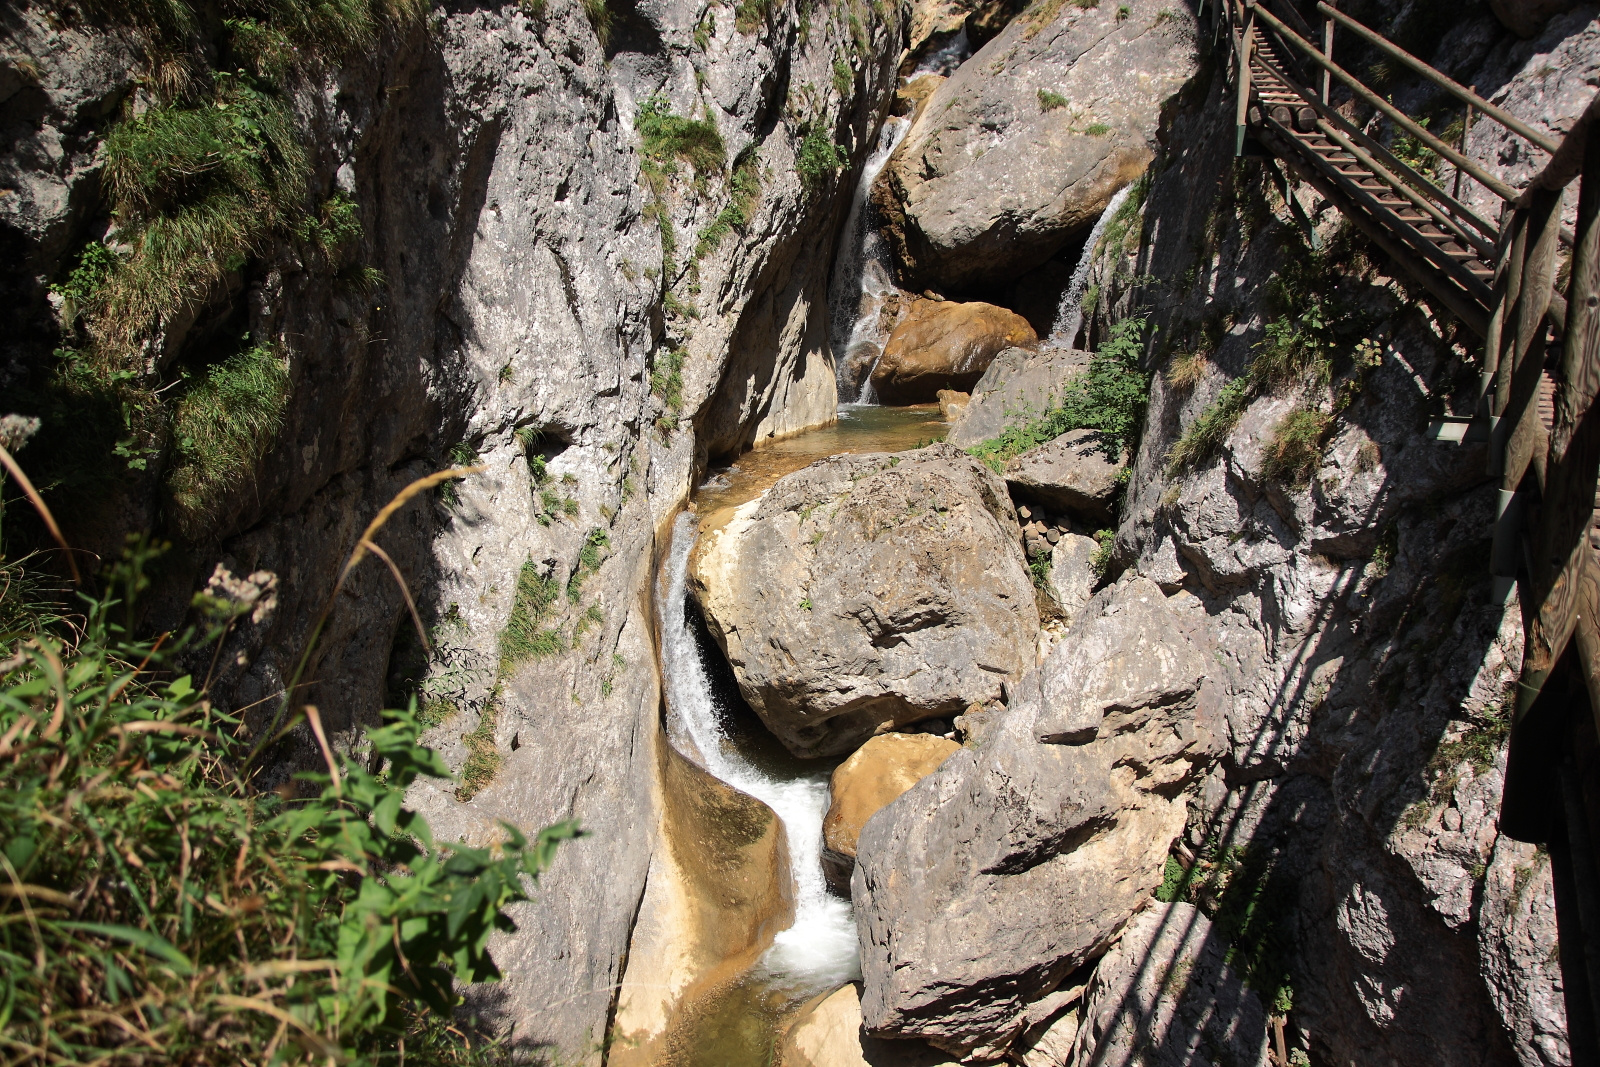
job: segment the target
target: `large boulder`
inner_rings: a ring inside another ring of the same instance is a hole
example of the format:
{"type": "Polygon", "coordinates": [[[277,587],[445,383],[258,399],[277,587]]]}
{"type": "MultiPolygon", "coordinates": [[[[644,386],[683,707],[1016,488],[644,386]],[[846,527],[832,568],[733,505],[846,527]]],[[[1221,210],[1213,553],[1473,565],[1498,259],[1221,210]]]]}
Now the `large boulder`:
{"type": "Polygon", "coordinates": [[[918,299],[891,333],[870,379],[880,402],[887,404],[933,403],[941,390],[968,391],[980,380],[999,351],[1015,346],[1034,344],[1038,339],[1027,319],[1004,308],[980,302],[965,303],[918,299]]]}
{"type": "Polygon", "coordinates": [[[1489,8],[1501,22],[1521,38],[1530,39],[1537,37],[1552,17],[1569,11],[1578,6],[1579,0],[1489,0],[1489,8]]]}
{"type": "Polygon", "coordinates": [[[1055,512],[1062,512],[1094,522],[1107,522],[1112,518],[1115,499],[1121,486],[1120,475],[1129,462],[1126,450],[1108,446],[1106,435],[1097,431],[1080,429],[1070,431],[1014,457],[1005,464],[1004,477],[1016,497],[1038,503],[1055,512]]]}
{"type": "Polygon", "coordinates": [[[1166,855],[1185,822],[1184,789],[1216,751],[1219,731],[1211,699],[1198,696],[1206,663],[1156,585],[1144,578],[1129,578],[1098,594],[1044,663],[1008,689],[1009,705],[985,734],[868,821],[860,839],[852,890],[862,954],[864,1021],[878,1036],[922,1038],[958,1055],[994,1059],[1028,1026],[1030,1006],[1049,996],[1074,969],[1103,952],[1159,884],[1166,855]]]}
{"type": "Polygon", "coordinates": [[[1091,537],[1068,533],[1062,536],[1052,548],[1048,592],[1056,607],[1069,623],[1075,620],[1083,606],[1089,602],[1099,578],[1093,562],[1099,550],[1099,543],[1091,537]]]}
{"type": "Polygon", "coordinates": [[[956,715],[972,704],[999,698],[1003,681],[1016,679],[1032,662],[1038,618],[1013,507],[1002,479],[957,448],[940,444],[902,453],[837,455],[784,477],[758,499],[738,508],[727,525],[706,537],[691,563],[692,586],[713,635],[728,657],[744,697],[773,733],[796,755],[808,757],[849,752],[875,732],[932,717],[956,715]]]}
{"type": "Polygon", "coordinates": [[[932,734],[891,732],[870,739],[833,772],[830,785],[830,805],[823,824],[824,846],[822,861],[830,884],[847,894],[861,830],[870,817],[936,769],[961,746],[957,742],[932,734]]]}
{"type": "Polygon", "coordinates": [[[937,88],[871,191],[902,265],[916,285],[960,290],[1008,281],[1051,258],[1073,234],[1091,225],[1117,191],[1139,177],[1153,158],[1162,106],[1195,74],[1199,53],[1191,6],[1160,0],[1132,0],[1119,4],[1042,4],[1017,18],[937,88]]]}
{"type": "Polygon", "coordinates": [[[1045,348],[1037,351],[1015,348],[999,353],[973,388],[967,406],[954,421],[947,438],[950,443],[964,448],[973,447],[999,435],[1011,425],[1042,413],[1063,395],[1068,381],[1086,371],[1091,353],[1076,350],[1045,348]]]}
{"type": "Polygon", "coordinates": [[[1237,1067],[1265,1067],[1268,1063],[1267,1014],[1255,993],[1243,985],[1242,974],[1227,962],[1227,944],[1213,930],[1210,921],[1193,906],[1182,902],[1155,906],[1131,921],[1120,940],[1096,966],[1069,1064],[1117,1065],[1138,1063],[1147,1067],[1186,1067],[1198,1063],[1222,1063],[1237,1067]]]}

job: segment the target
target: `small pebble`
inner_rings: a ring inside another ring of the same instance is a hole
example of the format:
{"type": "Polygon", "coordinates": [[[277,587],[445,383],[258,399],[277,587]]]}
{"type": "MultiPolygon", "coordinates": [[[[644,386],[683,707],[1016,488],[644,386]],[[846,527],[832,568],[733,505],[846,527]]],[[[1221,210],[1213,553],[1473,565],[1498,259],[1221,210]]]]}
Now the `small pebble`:
{"type": "Polygon", "coordinates": [[[1017,508],[1017,513],[1020,518],[1025,521],[1029,520],[1034,516],[1031,508],[1024,505],[1017,508]]]}
{"type": "Polygon", "coordinates": [[[1052,545],[1058,543],[1061,537],[1061,533],[1056,528],[1049,528],[1045,533],[1045,539],[1052,545]]]}

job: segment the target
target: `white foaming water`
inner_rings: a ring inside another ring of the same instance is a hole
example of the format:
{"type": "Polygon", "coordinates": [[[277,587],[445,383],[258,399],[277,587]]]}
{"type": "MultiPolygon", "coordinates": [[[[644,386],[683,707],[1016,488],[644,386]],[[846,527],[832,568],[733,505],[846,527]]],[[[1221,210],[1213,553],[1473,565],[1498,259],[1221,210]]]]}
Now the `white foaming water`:
{"type": "Polygon", "coordinates": [[[929,73],[947,76],[964,63],[972,54],[971,45],[964,25],[944,46],[925,57],[908,77],[907,81],[913,80],[920,75],[929,73]]]}
{"type": "Polygon", "coordinates": [[[1120,189],[1114,195],[1093,227],[1059,305],[1055,321],[1047,345],[1056,348],[1071,348],[1083,324],[1082,301],[1095,252],[1106,227],[1131,193],[1132,185],[1120,189]]]}
{"type": "Polygon", "coordinates": [[[701,649],[686,613],[686,577],[690,553],[697,537],[697,518],[687,511],[677,519],[659,593],[663,675],[670,712],[669,737],[675,746],[723,782],[764,802],[776,812],[786,831],[796,911],[793,925],[779,935],[758,966],[764,978],[793,986],[818,987],[841,984],[860,977],[858,947],[850,903],[828,893],[821,866],[822,825],[828,804],[828,775],[819,773],[784,779],[764,772],[743,758],[723,729],[713,697],[701,649]]]}
{"type": "Polygon", "coordinates": [[[908,118],[889,118],[882,127],[877,148],[866,161],[843,230],[844,238],[837,252],[829,295],[832,312],[831,331],[836,353],[840,353],[841,393],[855,392],[856,396],[841,399],[871,403],[870,369],[858,382],[847,365],[851,354],[869,343],[881,349],[880,298],[894,290],[885,242],[873,221],[868,201],[872,184],[910,127],[908,118]]]}

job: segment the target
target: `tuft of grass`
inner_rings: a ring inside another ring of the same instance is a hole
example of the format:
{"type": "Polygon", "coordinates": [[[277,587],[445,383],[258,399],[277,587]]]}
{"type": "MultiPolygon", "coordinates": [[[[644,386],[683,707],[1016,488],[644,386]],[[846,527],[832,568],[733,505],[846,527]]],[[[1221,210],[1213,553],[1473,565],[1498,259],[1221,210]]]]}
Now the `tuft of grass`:
{"type": "Polygon", "coordinates": [[[1095,353],[1084,373],[1067,382],[1062,399],[1036,418],[1008,427],[1002,434],[970,449],[969,453],[1000,473],[1009,459],[1074,429],[1096,429],[1104,435],[1104,450],[1113,461],[1125,446],[1131,449],[1148,397],[1149,377],[1138,368],[1142,350],[1140,339],[1147,321],[1141,317],[1117,323],[1095,353]]]}
{"type": "Polygon", "coordinates": [[[495,739],[498,711],[498,697],[492,697],[483,710],[474,729],[461,737],[468,750],[468,756],[462,767],[461,779],[455,793],[457,799],[464,802],[470,800],[492,782],[503,762],[503,755],[498,748],[495,739]]]}
{"type": "Polygon", "coordinates": [[[840,57],[834,61],[832,76],[834,88],[841,98],[848,98],[854,83],[854,72],[846,59],[840,57]]]}
{"type": "Polygon", "coordinates": [[[740,0],[735,9],[735,27],[738,32],[748,34],[766,23],[774,6],[775,0],[740,0]]]}
{"type": "Polygon", "coordinates": [[[602,49],[608,47],[613,27],[614,15],[607,0],[581,0],[581,5],[585,15],[595,32],[599,43],[602,49]]]}
{"type": "Polygon", "coordinates": [[[669,101],[658,95],[648,99],[641,105],[635,120],[635,129],[640,134],[642,151],[647,161],[666,174],[674,173],[678,162],[686,163],[699,175],[722,172],[726,162],[726,147],[712,118],[692,119],[671,113],[669,101]]]}
{"type": "Polygon", "coordinates": [[[558,600],[560,584],[552,577],[542,575],[538,565],[530,558],[524,562],[519,571],[512,609],[505,627],[499,638],[499,669],[502,676],[524,661],[554,654],[565,650],[565,642],[559,630],[545,625],[551,606],[558,600]]]}
{"type": "Polygon", "coordinates": [[[603,552],[610,547],[609,534],[605,529],[597,527],[591,529],[587,534],[579,555],[578,563],[569,578],[566,591],[569,600],[575,604],[578,600],[582,584],[591,575],[596,572],[605,557],[603,552]]]}
{"type": "Polygon", "coordinates": [[[1068,106],[1069,102],[1065,96],[1047,89],[1039,89],[1036,94],[1041,111],[1047,112],[1068,106]]]}
{"type": "Polygon", "coordinates": [[[1250,403],[1249,379],[1241,377],[1227,383],[1212,402],[1188,428],[1169,452],[1167,458],[1167,474],[1171,476],[1192,469],[1214,457],[1250,403]]]}
{"type": "Polygon", "coordinates": [[[1106,123],[1100,122],[1096,122],[1085,128],[1083,132],[1086,136],[1097,137],[1105,136],[1111,132],[1112,127],[1106,123]]]}
{"type": "Polygon", "coordinates": [[[686,353],[681,347],[671,349],[661,354],[651,371],[650,380],[650,392],[661,401],[664,413],[660,421],[667,424],[663,428],[669,430],[675,429],[683,408],[683,379],[682,372],[686,353]]]}
{"type": "Polygon", "coordinates": [[[1265,475],[1287,481],[1298,487],[1305,487],[1321,462],[1324,444],[1333,416],[1315,410],[1302,407],[1288,413],[1277,425],[1264,449],[1262,470],[1265,475]]]}
{"type": "Polygon", "coordinates": [[[699,233],[694,258],[699,259],[717,249],[729,233],[736,230],[743,233],[750,222],[761,194],[760,163],[757,147],[753,144],[743,151],[736,160],[729,178],[729,202],[709,225],[699,233]]]}
{"type": "Polygon", "coordinates": [[[172,422],[175,461],[167,475],[167,485],[177,512],[178,525],[187,537],[199,538],[214,521],[234,490],[244,485],[280,430],[290,393],[289,366],[272,343],[253,345],[211,368],[178,399],[172,422]]]}
{"type": "Polygon", "coordinates": [[[1166,379],[1169,385],[1177,390],[1187,392],[1204,379],[1211,363],[1203,352],[1183,352],[1173,358],[1166,373],[1166,379]]]}

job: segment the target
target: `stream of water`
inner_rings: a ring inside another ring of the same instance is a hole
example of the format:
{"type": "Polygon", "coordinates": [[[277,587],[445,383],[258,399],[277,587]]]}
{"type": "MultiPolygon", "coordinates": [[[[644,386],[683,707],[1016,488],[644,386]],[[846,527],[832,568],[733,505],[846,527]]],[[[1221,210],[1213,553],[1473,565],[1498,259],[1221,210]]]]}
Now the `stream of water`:
{"type": "Polygon", "coordinates": [[[689,561],[695,541],[739,504],[758,496],[780,477],[826,456],[847,452],[901,451],[942,436],[946,427],[934,405],[913,407],[840,409],[839,422],[745,454],[736,464],[717,473],[696,495],[697,509],[678,516],[657,585],[663,679],[668,705],[668,739],[677,750],[726,783],[768,804],[782,821],[787,837],[795,919],[749,972],[692,1009],[670,1067],[767,1067],[781,1022],[808,999],[859,977],[858,945],[850,902],[828,890],[821,867],[822,825],[829,802],[829,777],[838,760],[801,760],[788,753],[740,698],[716,647],[691,608],[686,588],[689,561]]]}
{"type": "Polygon", "coordinates": [[[1084,314],[1082,303],[1095,253],[1106,228],[1133,190],[1131,184],[1116,192],[1094,225],[1081,253],[1067,288],[1061,299],[1051,333],[1046,343],[1053,348],[1072,348],[1083,326],[1084,314]]]}
{"type": "Polygon", "coordinates": [[[884,299],[895,290],[890,269],[888,248],[880,232],[869,200],[871,186],[910,126],[907,118],[889,118],[882,127],[877,148],[864,164],[842,235],[830,285],[831,333],[836,352],[841,352],[838,377],[841,400],[872,403],[870,376],[886,339],[882,311],[884,299]]]}

